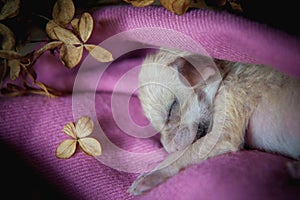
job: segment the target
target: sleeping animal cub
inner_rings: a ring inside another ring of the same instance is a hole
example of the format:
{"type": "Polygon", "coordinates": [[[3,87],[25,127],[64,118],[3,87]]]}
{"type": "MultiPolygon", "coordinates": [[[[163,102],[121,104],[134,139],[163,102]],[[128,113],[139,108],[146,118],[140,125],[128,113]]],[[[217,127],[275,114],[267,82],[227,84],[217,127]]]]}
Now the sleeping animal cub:
{"type": "Polygon", "coordinates": [[[170,155],[152,171],[142,175],[134,182],[129,190],[134,195],[141,194],[162,183],[169,178],[188,166],[218,155],[241,150],[246,145],[253,148],[284,155],[299,160],[300,154],[300,81],[283,74],[271,68],[262,65],[246,64],[216,60],[203,56],[175,50],[161,49],[154,54],[148,55],[144,61],[139,76],[139,97],[145,114],[152,124],[161,134],[161,143],[170,155]]]}

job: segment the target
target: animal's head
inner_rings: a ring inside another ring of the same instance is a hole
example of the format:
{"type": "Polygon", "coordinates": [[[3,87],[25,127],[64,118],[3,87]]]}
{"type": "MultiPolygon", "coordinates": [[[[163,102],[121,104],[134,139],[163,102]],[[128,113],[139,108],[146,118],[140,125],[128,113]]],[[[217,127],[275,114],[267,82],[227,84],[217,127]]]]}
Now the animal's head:
{"type": "Polygon", "coordinates": [[[220,82],[216,81],[219,78],[217,70],[211,58],[192,54],[186,52],[170,51],[161,48],[157,53],[147,56],[143,63],[139,76],[139,96],[145,115],[150,121],[153,127],[160,131],[161,135],[161,142],[166,150],[170,152],[181,150],[185,148],[198,138],[206,134],[212,122],[212,103],[220,82]]]}

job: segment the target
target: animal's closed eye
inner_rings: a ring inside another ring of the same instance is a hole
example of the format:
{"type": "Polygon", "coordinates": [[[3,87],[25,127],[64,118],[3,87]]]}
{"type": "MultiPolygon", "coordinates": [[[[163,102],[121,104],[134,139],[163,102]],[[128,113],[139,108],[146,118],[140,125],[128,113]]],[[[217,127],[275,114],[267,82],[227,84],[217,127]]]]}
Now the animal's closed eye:
{"type": "Polygon", "coordinates": [[[172,103],[170,107],[169,108],[167,120],[167,122],[169,122],[173,114],[174,109],[177,103],[177,102],[176,98],[172,103]]]}

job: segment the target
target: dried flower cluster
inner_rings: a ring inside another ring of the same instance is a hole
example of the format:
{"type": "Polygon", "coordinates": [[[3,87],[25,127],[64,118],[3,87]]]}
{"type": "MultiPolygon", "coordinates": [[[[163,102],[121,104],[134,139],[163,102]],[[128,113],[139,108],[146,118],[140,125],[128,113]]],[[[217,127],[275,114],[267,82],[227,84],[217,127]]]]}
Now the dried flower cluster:
{"type": "MultiPolygon", "coordinates": [[[[0,24],[0,37],[1,41],[0,46],[0,78],[1,94],[7,94],[13,96],[23,95],[23,94],[27,93],[44,94],[50,97],[58,94],[58,93],[44,84],[36,81],[36,74],[33,69],[31,65],[33,61],[34,54],[32,53],[22,56],[16,50],[16,42],[14,34],[9,27],[1,23],[0,24]],[[12,81],[16,80],[21,74],[23,81],[23,87],[10,83],[4,88],[2,88],[2,83],[5,78],[8,71],[9,71],[9,76],[12,81]]],[[[20,0],[7,0],[3,2],[4,4],[1,10],[0,15],[0,20],[4,20],[15,17],[19,13],[20,5],[20,0]]]]}
{"type": "MultiPolygon", "coordinates": [[[[60,95],[60,93],[41,82],[36,81],[37,75],[33,67],[33,65],[40,56],[47,51],[54,52],[59,51],[61,61],[66,67],[71,68],[75,67],[81,61],[84,48],[99,62],[109,62],[113,60],[112,54],[105,49],[99,46],[87,43],[93,31],[94,24],[92,16],[86,12],[81,15],[80,18],[74,18],[75,12],[75,7],[72,0],[57,0],[52,11],[52,20],[48,20],[45,30],[50,39],[39,49],[22,56],[16,49],[16,43],[14,34],[8,27],[1,23],[0,24],[0,82],[1,94],[12,96],[17,96],[29,93],[40,94],[52,97],[60,95]],[[23,86],[17,85],[9,82],[5,87],[2,86],[7,74],[11,80],[14,81],[20,77],[23,81],[23,86]]],[[[20,9],[20,0],[6,0],[0,12],[0,20],[15,17],[18,13],[20,9]]]]}
{"type": "Polygon", "coordinates": [[[94,126],[93,121],[88,117],[81,117],[75,124],[72,122],[67,123],[64,127],[62,131],[64,133],[67,135],[72,137],[72,139],[67,139],[61,142],[58,146],[56,150],[56,156],[59,158],[65,159],[69,158],[76,152],[77,142],[84,153],[85,152],[88,155],[93,156],[97,156],[101,155],[101,146],[99,142],[95,139],[91,137],[86,137],[88,136],[93,132],[94,126]]]}
{"type": "Polygon", "coordinates": [[[39,50],[38,52],[43,52],[46,50],[52,49],[60,46],[60,57],[64,65],[70,68],[72,68],[80,62],[84,48],[89,51],[89,52],[94,58],[100,62],[109,62],[113,60],[112,54],[108,51],[101,47],[91,44],[85,44],[90,37],[93,30],[93,19],[91,15],[86,12],[82,14],[80,18],[74,18],[75,10],[72,0],[58,0],[54,6],[52,15],[53,19],[48,22],[46,26],[46,31],[48,35],[53,41],[49,43],[39,50]],[[71,30],[66,27],[70,24],[72,28],[71,30]]]}
{"type": "MultiPolygon", "coordinates": [[[[21,56],[15,51],[15,45],[16,43],[14,34],[9,27],[1,23],[0,24],[0,37],[1,41],[0,46],[0,86],[9,68],[9,75],[11,80],[15,80],[19,75],[21,70],[21,64],[20,60],[21,56]]],[[[20,5],[20,1],[18,0],[10,0],[2,2],[4,3],[4,4],[0,12],[0,21],[15,17],[19,12],[20,5]]]]}
{"type": "MultiPolygon", "coordinates": [[[[213,7],[218,8],[222,8],[226,6],[230,8],[228,9],[234,10],[237,12],[242,12],[242,9],[241,4],[239,4],[238,0],[160,0],[160,4],[165,8],[170,11],[178,15],[182,15],[182,14],[186,13],[189,8],[208,8],[213,7]]],[[[155,3],[155,0],[124,0],[125,2],[130,3],[134,6],[137,7],[144,7],[152,4],[155,3]]]]}

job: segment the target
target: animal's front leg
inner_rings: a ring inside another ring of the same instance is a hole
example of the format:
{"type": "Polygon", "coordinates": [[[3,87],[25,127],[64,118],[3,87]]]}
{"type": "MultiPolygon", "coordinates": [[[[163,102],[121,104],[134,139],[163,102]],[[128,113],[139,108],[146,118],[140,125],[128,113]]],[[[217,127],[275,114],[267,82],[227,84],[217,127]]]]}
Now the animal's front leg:
{"type": "Polygon", "coordinates": [[[203,160],[217,155],[238,150],[241,145],[239,144],[233,144],[228,141],[218,134],[210,133],[197,141],[182,151],[178,151],[171,154],[151,172],[141,175],[137,179],[132,185],[128,191],[133,195],[139,195],[144,193],[159,185],[164,182],[168,179],[176,174],[181,170],[192,164],[198,163],[203,160]]]}
{"type": "Polygon", "coordinates": [[[166,180],[172,176],[173,175],[169,174],[167,169],[160,169],[158,170],[154,170],[148,173],[143,174],[139,176],[131,186],[128,191],[133,195],[139,195],[150,190],[151,189],[166,181],[166,180]]]}
{"type": "Polygon", "coordinates": [[[131,186],[128,191],[129,192],[133,195],[139,195],[143,193],[148,191],[164,182],[168,179],[180,171],[180,166],[176,164],[174,164],[174,160],[175,161],[181,157],[188,151],[190,151],[191,146],[188,146],[187,148],[183,150],[177,151],[171,154],[153,170],[147,173],[140,175],[134,182],[131,186]]]}

